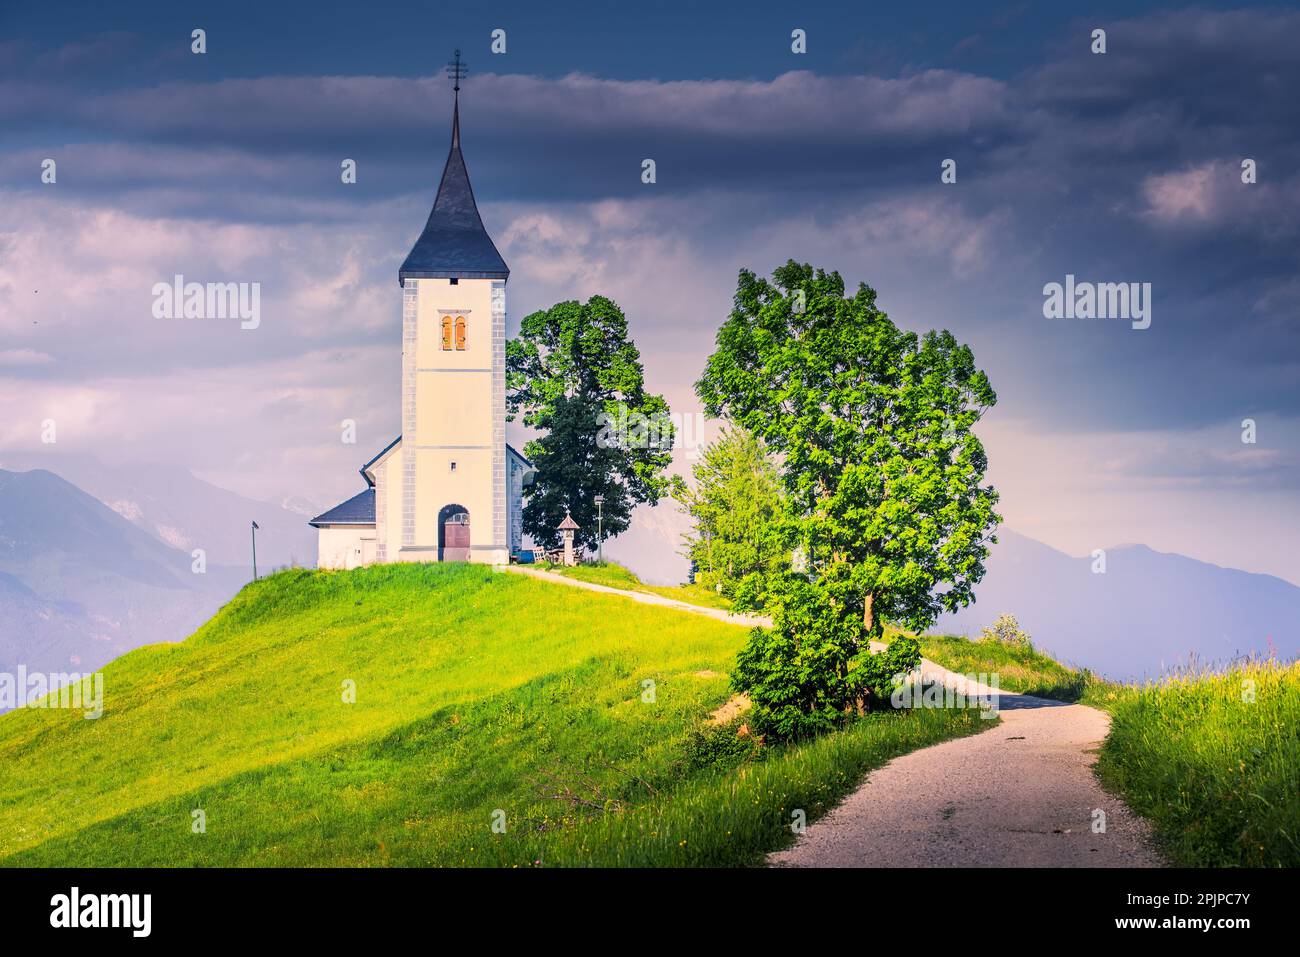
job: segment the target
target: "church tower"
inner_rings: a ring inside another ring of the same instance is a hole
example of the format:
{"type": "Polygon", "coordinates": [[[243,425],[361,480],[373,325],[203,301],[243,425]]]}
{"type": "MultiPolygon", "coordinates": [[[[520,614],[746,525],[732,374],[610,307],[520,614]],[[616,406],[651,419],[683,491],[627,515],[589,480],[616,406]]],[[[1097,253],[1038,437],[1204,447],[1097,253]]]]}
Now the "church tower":
{"type": "Polygon", "coordinates": [[[433,207],[424,228],[398,272],[402,290],[401,475],[387,490],[387,509],[400,508],[400,542],[387,542],[394,560],[461,559],[499,563],[508,562],[507,461],[505,434],[505,290],[510,271],[485,229],[477,208],[460,143],[458,95],[463,72],[458,53],[452,68],[455,95],[450,149],[433,207]]]}
{"type": "Polygon", "coordinates": [[[505,442],[505,289],[510,271],[482,224],[461,150],[458,94],[465,71],[458,52],[448,71],[455,81],[450,149],[429,218],[398,273],[402,293],[401,434],[360,469],[368,488],[310,521],[318,530],[318,567],[352,568],[375,563],[406,561],[469,561],[505,564],[522,545],[522,496],[535,474],[532,464],[505,442]]]}

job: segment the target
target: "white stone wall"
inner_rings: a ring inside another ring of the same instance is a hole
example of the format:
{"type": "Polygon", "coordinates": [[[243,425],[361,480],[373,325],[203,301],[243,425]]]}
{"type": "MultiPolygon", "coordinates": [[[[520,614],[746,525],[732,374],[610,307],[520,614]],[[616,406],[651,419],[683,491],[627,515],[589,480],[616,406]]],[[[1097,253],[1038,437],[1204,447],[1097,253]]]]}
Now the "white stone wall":
{"type": "Polygon", "coordinates": [[[509,546],[512,552],[522,547],[522,535],[523,480],[525,468],[512,456],[510,463],[510,476],[508,500],[509,526],[509,546]]]}
{"type": "Polygon", "coordinates": [[[376,466],[373,471],[375,484],[375,497],[376,545],[375,562],[384,563],[388,560],[387,553],[387,526],[388,504],[387,463],[383,462],[376,466]]]}
{"type": "Polygon", "coordinates": [[[461,505],[470,515],[471,561],[502,562],[507,560],[505,413],[505,332],[504,283],[490,280],[407,279],[404,291],[403,330],[402,549],[387,548],[388,560],[437,561],[439,512],[447,505],[461,505]],[[448,316],[465,320],[467,349],[441,349],[442,319],[448,316]]]}
{"type": "MultiPolygon", "coordinates": [[[[406,280],[403,289],[402,415],[403,441],[410,448],[417,448],[419,441],[417,422],[417,384],[419,280],[406,280]]],[[[403,456],[401,495],[402,521],[401,546],[416,545],[417,476],[416,467],[417,455],[403,456]]]]}
{"type": "MultiPolygon", "coordinates": [[[[491,393],[492,493],[493,532],[491,543],[499,553],[506,551],[509,546],[508,537],[507,492],[509,481],[505,431],[506,404],[505,397],[505,375],[506,284],[504,280],[496,280],[491,282],[491,318],[492,352],[491,393]]],[[[508,563],[508,554],[497,554],[497,563],[508,563]]]]}
{"type": "Polygon", "coordinates": [[[351,569],[373,562],[375,558],[375,526],[336,525],[318,527],[318,567],[324,569],[351,569]]]}

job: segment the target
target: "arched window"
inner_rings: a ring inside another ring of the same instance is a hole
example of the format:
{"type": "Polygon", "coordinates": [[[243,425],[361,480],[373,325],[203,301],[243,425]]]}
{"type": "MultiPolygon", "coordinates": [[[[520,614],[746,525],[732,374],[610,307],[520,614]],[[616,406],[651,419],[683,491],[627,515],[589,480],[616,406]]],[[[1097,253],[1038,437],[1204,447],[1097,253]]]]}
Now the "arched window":
{"type": "Polygon", "coordinates": [[[464,351],[466,347],[467,332],[466,327],[466,320],[464,316],[457,316],[455,323],[455,348],[459,351],[464,351]]]}
{"type": "Polygon", "coordinates": [[[442,350],[447,351],[452,350],[453,321],[451,316],[443,316],[442,321],[442,350]]]}

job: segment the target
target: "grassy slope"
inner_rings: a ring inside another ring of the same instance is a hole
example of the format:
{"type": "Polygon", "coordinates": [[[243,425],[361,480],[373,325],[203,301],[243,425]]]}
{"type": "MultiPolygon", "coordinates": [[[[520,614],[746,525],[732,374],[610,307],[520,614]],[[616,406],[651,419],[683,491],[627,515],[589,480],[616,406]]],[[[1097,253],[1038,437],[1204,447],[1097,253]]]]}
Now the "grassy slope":
{"type": "Polygon", "coordinates": [[[1103,780],[1154,823],[1163,847],[1174,862],[1186,866],[1300,867],[1300,662],[1285,666],[1262,662],[1237,666],[1219,674],[1193,674],[1139,687],[1098,684],[1083,699],[1112,713],[1111,731],[1101,751],[1098,770],[1103,780]],[[1253,686],[1254,701],[1242,693],[1253,686]]]}
{"type": "Polygon", "coordinates": [[[185,643],[141,648],[105,668],[105,716],[88,722],[77,712],[24,710],[0,717],[0,766],[23,771],[0,778],[0,863],[13,865],[694,864],[748,864],[789,840],[790,811],[802,807],[811,819],[856,785],[866,770],[912,748],[989,727],[973,711],[878,715],[806,745],[760,749],[733,728],[709,729],[703,719],[727,698],[727,672],[746,630],[708,619],[469,566],[401,565],[345,573],[287,572],[253,584],[185,643]],[[494,835],[490,826],[495,809],[505,811],[506,833],[494,835]],[[191,811],[206,812],[207,833],[193,834],[191,811]],[[343,681],[356,684],[356,704],[342,702],[343,681]],[[641,700],[645,679],[655,681],[655,702],[641,700]]]}
{"type": "Polygon", "coordinates": [[[1000,689],[1066,701],[1077,701],[1084,695],[1093,678],[1089,673],[1068,667],[1026,645],[1016,646],[995,642],[971,641],[961,637],[924,635],[919,639],[923,656],[960,674],[997,673],[1000,689]]]}
{"type": "Polygon", "coordinates": [[[550,571],[593,583],[624,590],[650,593],[700,606],[730,611],[732,602],[712,590],[699,585],[687,584],[672,586],[658,586],[642,582],[637,575],[625,567],[609,562],[598,564],[593,562],[572,567],[553,565],[540,566],[550,571]]]}
{"type": "Polygon", "coordinates": [[[1185,866],[1300,866],[1300,662],[1285,667],[1263,662],[1235,667],[1224,672],[1189,675],[1139,687],[1113,684],[1064,666],[1032,650],[955,637],[923,637],[923,654],[958,673],[998,671],[1002,688],[1091,705],[1110,712],[1113,724],[1099,756],[1098,771],[1103,781],[1152,822],[1163,850],[1174,863],[1185,866]],[[1246,682],[1254,682],[1254,702],[1242,700],[1246,682]]]}

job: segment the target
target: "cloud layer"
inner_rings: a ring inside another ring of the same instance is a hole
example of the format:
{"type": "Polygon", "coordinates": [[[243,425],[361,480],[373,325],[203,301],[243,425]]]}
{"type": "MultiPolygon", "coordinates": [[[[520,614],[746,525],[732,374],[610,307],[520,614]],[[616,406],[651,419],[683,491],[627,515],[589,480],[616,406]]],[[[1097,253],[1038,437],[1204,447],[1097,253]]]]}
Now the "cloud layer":
{"type": "MultiPolygon", "coordinates": [[[[835,76],[800,69],[764,79],[607,79],[585,74],[474,76],[462,102],[466,154],[486,222],[512,269],[509,306],[514,319],[559,299],[608,293],[626,308],[652,384],[684,411],[741,266],[767,271],[793,255],[874,285],[895,321],[912,329],[947,327],[972,345],[1002,397],[988,424],[994,467],[1010,522],[1065,548],[1132,539],[1235,563],[1300,580],[1299,560],[1267,545],[1251,556],[1241,516],[1259,507],[1296,537],[1300,516],[1287,504],[1300,448],[1300,291],[1296,236],[1300,215],[1300,15],[1290,12],[1185,10],[1108,24],[1108,54],[1089,54],[1087,25],[1067,24],[1043,39],[1037,64],[1008,78],[942,68],[835,76]],[[1042,287],[1070,273],[1085,281],[1153,283],[1153,327],[1042,318],[1042,287]],[[1260,421],[1259,442],[1242,446],[1240,421],[1260,421]],[[657,183],[640,182],[642,159],[656,159],[657,183]],[[956,159],[957,183],[940,183],[940,163],[956,159]],[[1241,183],[1242,159],[1256,160],[1258,183],[1241,183]]],[[[353,489],[356,467],[396,433],[399,347],[396,267],[422,225],[445,154],[449,106],[442,78],[322,75],[177,77],[128,71],[126,62],[161,62],[141,37],[111,33],[45,52],[13,43],[0,49],[0,123],[19,132],[0,149],[0,449],[39,449],[42,422],[58,419],[60,444],[115,457],[166,454],[243,493],[272,499],[295,493],[325,504],[353,489]],[[190,280],[261,283],[261,327],[152,318],[151,287],[180,273],[190,280]],[[356,419],[364,449],[341,444],[341,420],[356,419]],[[358,161],[358,184],[340,183],[342,159],[358,161]],[[57,160],[57,184],[40,183],[42,159],[57,160]],[[97,82],[120,66],[120,82],[97,82]]]]}

